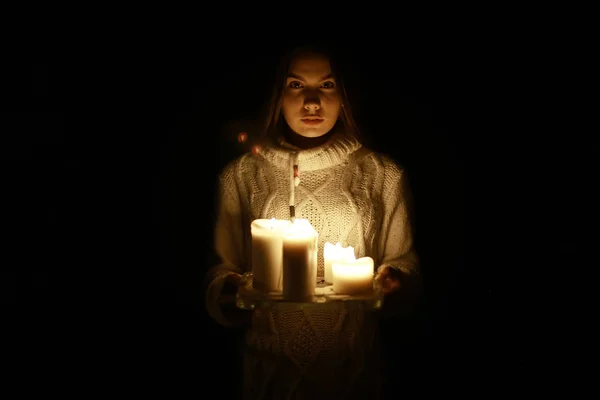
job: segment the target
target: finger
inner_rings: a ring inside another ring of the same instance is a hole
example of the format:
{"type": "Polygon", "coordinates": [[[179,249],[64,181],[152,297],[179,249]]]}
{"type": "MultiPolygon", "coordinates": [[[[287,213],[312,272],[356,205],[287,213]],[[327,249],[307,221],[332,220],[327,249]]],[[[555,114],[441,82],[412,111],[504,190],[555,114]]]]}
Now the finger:
{"type": "Polygon", "coordinates": [[[400,285],[399,281],[394,279],[390,277],[386,277],[384,281],[383,279],[382,286],[382,291],[386,294],[395,291],[399,289],[400,285]]]}
{"type": "Polygon", "coordinates": [[[376,277],[376,279],[381,281],[385,279],[390,275],[389,272],[388,268],[382,268],[378,273],[376,277]]]}

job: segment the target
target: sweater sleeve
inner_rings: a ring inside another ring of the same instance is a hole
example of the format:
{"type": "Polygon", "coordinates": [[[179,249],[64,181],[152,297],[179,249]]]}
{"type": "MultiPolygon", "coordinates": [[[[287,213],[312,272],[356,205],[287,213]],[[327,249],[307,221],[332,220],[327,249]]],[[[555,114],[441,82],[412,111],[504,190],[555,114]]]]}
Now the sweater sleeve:
{"type": "Polygon", "coordinates": [[[209,315],[220,324],[227,326],[235,326],[237,322],[233,315],[227,315],[220,300],[228,276],[234,273],[243,274],[244,256],[243,251],[244,247],[243,240],[242,220],[239,194],[235,178],[235,166],[229,165],[219,175],[217,183],[217,196],[216,213],[214,232],[214,249],[218,258],[218,263],[210,268],[206,276],[206,294],[205,303],[209,315]]]}
{"type": "Polygon", "coordinates": [[[413,240],[412,213],[412,193],[404,170],[390,159],[386,158],[384,162],[385,168],[384,184],[382,193],[384,213],[378,253],[382,255],[381,266],[388,265],[395,269],[400,280],[401,290],[411,303],[415,302],[421,295],[422,285],[422,278],[420,269],[419,258],[415,250],[413,240]]]}

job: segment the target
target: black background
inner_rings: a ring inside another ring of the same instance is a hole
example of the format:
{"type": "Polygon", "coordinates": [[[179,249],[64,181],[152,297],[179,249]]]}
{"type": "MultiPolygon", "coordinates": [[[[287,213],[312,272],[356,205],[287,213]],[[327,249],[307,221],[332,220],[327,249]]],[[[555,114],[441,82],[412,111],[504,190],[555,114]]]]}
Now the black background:
{"type": "MultiPolygon", "coordinates": [[[[55,376],[57,359],[83,383],[101,390],[121,380],[144,390],[221,386],[225,394],[238,388],[241,331],[217,326],[205,313],[201,286],[211,250],[214,180],[224,164],[249,148],[235,140],[239,131],[255,132],[254,121],[267,96],[279,51],[288,42],[259,42],[259,38],[240,35],[230,40],[202,41],[202,45],[181,41],[139,43],[133,35],[105,45],[102,39],[63,53],[45,55],[14,66],[13,95],[2,114],[12,133],[3,137],[2,154],[12,235],[5,244],[13,261],[3,273],[3,297],[15,321],[15,338],[26,341],[19,354],[38,361],[30,368],[41,376],[55,376]]],[[[495,309],[499,301],[509,310],[521,295],[524,283],[513,286],[511,294],[492,283],[500,258],[485,252],[487,231],[474,232],[472,240],[465,241],[465,182],[468,171],[478,171],[467,143],[486,149],[490,141],[471,136],[470,124],[482,117],[474,115],[478,100],[467,94],[465,73],[473,70],[473,57],[443,38],[410,40],[384,36],[384,40],[340,41],[339,46],[348,55],[358,119],[372,147],[393,156],[406,170],[414,193],[416,210],[415,238],[425,278],[425,299],[422,307],[409,322],[387,322],[382,326],[394,373],[406,377],[395,384],[405,390],[433,379],[494,378],[494,368],[509,366],[517,379],[528,365],[528,354],[519,344],[527,335],[513,328],[525,324],[526,312],[513,312],[511,325],[495,309]]],[[[502,218],[487,208],[472,204],[473,219],[493,224],[502,218]]]]}

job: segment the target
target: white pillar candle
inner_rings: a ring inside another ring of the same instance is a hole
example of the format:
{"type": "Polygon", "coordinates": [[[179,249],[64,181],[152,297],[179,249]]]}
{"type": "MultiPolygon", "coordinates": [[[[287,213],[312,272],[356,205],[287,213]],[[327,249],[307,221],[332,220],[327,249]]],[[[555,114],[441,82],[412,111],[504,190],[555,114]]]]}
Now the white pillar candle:
{"type": "Polygon", "coordinates": [[[251,222],[252,247],[251,250],[252,253],[251,268],[253,275],[253,287],[262,292],[281,292],[282,288],[282,261],[283,233],[286,228],[290,226],[291,222],[287,220],[279,220],[274,219],[257,219],[251,222]]]}
{"type": "Polygon", "coordinates": [[[307,219],[296,218],[290,226],[285,230],[283,238],[283,296],[285,300],[292,301],[311,301],[315,291],[317,280],[317,256],[318,234],[307,219]]]}
{"type": "Polygon", "coordinates": [[[364,257],[351,261],[336,261],[332,263],[333,283],[333,291],[337,294],[352,295],[367,294],[373,292],[374,266],[374,260],[370,257],[364,257]]]}
{"type": "Polygon", "coordinates": [[[355,256],[354,249],[352,246],[344,247],[339,242],[334,245],[330,242],[326,242],[324,246],[324,278],[326,283],[331,284],[333,283],[332,267],[332,263],[338,261],[352,261],[356,259],[355,256]]]}

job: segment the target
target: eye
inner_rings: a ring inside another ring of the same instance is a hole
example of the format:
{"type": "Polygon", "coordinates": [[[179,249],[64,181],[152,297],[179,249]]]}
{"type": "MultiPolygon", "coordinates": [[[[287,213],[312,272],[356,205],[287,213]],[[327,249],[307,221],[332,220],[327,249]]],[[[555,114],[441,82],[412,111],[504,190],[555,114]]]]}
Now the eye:
{"type": "Polygon", "coordinates": [[[323,88],[330,89],[334,88],[335,86],[334,82],[330,81],[326,81],[328,82],[324,82],[322,86],[323,88]]]}
{"type": "Polygon", "coordinates": [[[288,87],[295,89],[297,89],[302,88],[302,84],[298,81],[293,81],[288,84],[288,87]]]}

